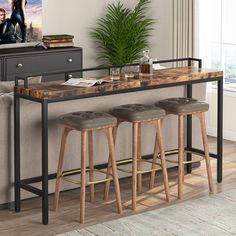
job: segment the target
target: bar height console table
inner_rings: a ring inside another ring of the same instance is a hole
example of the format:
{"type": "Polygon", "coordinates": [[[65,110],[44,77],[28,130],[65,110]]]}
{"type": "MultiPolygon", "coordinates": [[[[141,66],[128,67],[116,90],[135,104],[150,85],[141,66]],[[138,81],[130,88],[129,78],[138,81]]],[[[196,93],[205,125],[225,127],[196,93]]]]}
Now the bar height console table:
{"type": "MultiPolygon", "coordinates": [[[[156,89],[178,86],[187,86],[187,97],[192,97],[192,86],[193,84],[217,81],[218,87],[217,92],[218,96],[217,109],[217,154],[210,153],[210,156],[217,159],[217,181],[222,182],[222,152],[223,108],[223,71],[214,70],[201,68],[200,60],[198,58],[199,67],[191,67],[191,62],[197,59],[188,58],[180,60],[187,60],[189,66],[185,67],[163,69],[155,71],[151,78],[146,78],[130,79],[126,81],[117,81],[87,88],[83,88],[61,85],[61,82],[56,81],[32,85],[28,85],[26,78],[19,78],[25,80],[25,85],[18,86],[18,78],[16,78],[16,85],[14,91],[14,150],[15,182],[15,211],[19,212],[21,208],[21,188],[42,197],[42,223],[48,225],[48,180],[55,178],[56,174],[48,174],[48,105],[51,103],[100,96],[105,96],[114,94],[134,92],[143,90],[156,89]],[[25,179],[21,179],[20,168],[21,161],[20,152],[21,143],[20,140],[20,99],[24,99],[36,102],[41,104],[41,119],[42,141],[42,176],[25,179]],[[37,182],[42,182],[42,189],[35,188],[31,184],[37,182]]],[[[189,115],[187,122],[187,141],[186,150],[191,151],[187,156],[188,159],[192,158],[190,153],[204,154],[204,151],[192,147],[192,119],[189,115]]],[[[177,153],[176,150],[171,152],[167,151],[167,155],[177,153]]],[[[158,62],[166,62],[179,61],[178,59],[158,62]]],[[[189,165],[186,171],[191,172],[191,165],[189,165]]],[[[99,167],[104,168],[106,163],[99,167]]]]}

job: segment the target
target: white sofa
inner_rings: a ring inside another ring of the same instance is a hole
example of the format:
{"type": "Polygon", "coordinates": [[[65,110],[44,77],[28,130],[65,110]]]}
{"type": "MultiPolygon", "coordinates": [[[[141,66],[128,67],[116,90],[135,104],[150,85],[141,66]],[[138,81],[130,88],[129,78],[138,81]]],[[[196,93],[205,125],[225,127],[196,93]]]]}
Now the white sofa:
{"type": "MultiPolygon", "coordinates": [[[[132,103],[137,103],[152,104],[158,100],[170,97],[183,96],[185,91],[183,87],[172,87],[174,88],[150,90],[92,98],[49,104],[49,173],[56,173],[60,142],[61,130],[56,121],[58,116],[68,112],[80,110],[102,110],[108,111],[111,107],[123,104],[132,103]]],[[[14,201],[14,190],[13,186],[14,178],[14,161],[13,148],[14,142],[13,131],[13,95],[12,91],[13,87],[12,82],[0,82],[0,176],[0,205],[6,203],[14,201]]],[[[27,178],[41,175],[41,140],[40,117],[40,106],[38,103],[22,100],[21,109],[21,140],[22,144],[21,151],[21,178],[27,178]]],[[[72,169],[76,167],[80,167],[80,135],[76,132],[72,132],[67,143],[66,148],[65,169],[72,169]]],[[[117,144],[116,148],[117,160],[131,155],[131,128],[129,124],[122,124],[118,132],[117,144]]],[[[166,149],[172,149],[177,147],[177,120],[175,116],[168,116],[164,123],[164,131],[165,145],[166,149]]],[[[105,139],[102,134],[95,134],[95,164],[105,163],[107,159],[107,145],[105,139]]],[[[154,137],[154,130],[151,126],[145,125],[142,131],[142,156],[153,153],[154,137]]],[[[200,99],[205,99],[205,85],[195,85],[194,90],[194,97],[200,99]]],[[[199,138],[200,136],[198,125],[194,125],[194,142],[198,147],[201,142],[199,138]]],[[[22,198],[26,198],[36,196],[22,190],[22,198]]],[[[49,192],[54,192],[54,180],[50,180],[49,185],[49,192]]],[[[63,183],[63,189],[74,188],[75,186],[68,183],[63,183]]],[[[40,187],[40,182],[34,185],[40,187]]]]}

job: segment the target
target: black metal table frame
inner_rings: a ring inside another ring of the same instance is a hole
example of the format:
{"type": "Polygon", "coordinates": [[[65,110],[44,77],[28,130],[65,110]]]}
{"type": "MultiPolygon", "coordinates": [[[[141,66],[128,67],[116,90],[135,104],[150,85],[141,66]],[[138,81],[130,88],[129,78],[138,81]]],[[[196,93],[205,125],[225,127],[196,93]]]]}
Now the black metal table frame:
{"type": "MultiPolygon", "coordinates": [[[[139,88],[133,88],[116,91],[104,92],[93,94],[88,94],[76,96],[48,99],[49,100],[35,98],[17,93],[14,93],[14,159],[15,189],[15,211],[20,213],[21,207],[21,188],[39,196],[42,198],[42,223],[47,226],[48,222],[48,180],[56,178],[56,173],[48,174],[48,104],[57,102],[94,97],[101,96],[124,93],[146,90],[180,86],[187,86],[187,92],[186,96],[190,98],[192,97],[192,86],[193,84],[217,81],[218,85],[217,94],[217,154],[210,153],[210,156],[217,159],[217,182],[222,182],[222,154],[223,148],[222,144],[223,140],[223,77],[216,77],[218,78],[191,81],[179,82],[168,84],[164,84],[156,86],[151,86],[139,88]],[[21,179],[20,168],[20,145],[21,147],[20,138],[20,99],[30,100],[41,104],[41,118],[42,146],[42,176],[39,176],[25,179],[21,179]],[[42,182],[42,189],[40,189],[30,185],[31,183],[42,182]]],[[[203,154],[203,151],[192,147],[192,117],[190,114],[187,118],[187,137],[186,150],[195,153],[203,154]]],[[[186,61],[188,66],[191,66],[194,61],[198,63],[198,67],[201,68],[201,60],[194,58],[184,58],[178,59],[157,61],[154,63],[182,62],[186,61]]],[[[86,71],[108,69],[110,72],[110,67],[105,67],[101,68],[93,68],[77,70],[82,72],[86,71]]],[[[16,86],[19,80],[24,80],[24,85],[28,87],[28,78],[16,77],[16,86]]],[[[186,172],[191,173],[192,166],[188,163],[186,172]]],[[[96,165],[96,168],[105,168],[107,164],[96,165]]],[[[177,153],[175,149],[174,151],[166,151],[166,155],[177,153]]],[[[187,161],[192,159],[191,153],[187,153],[187,161]]],[[[131,65],[137,65],[136,63],[131,65]]],[[[44,75],[44,73],[40,74],[44,75]]]]}

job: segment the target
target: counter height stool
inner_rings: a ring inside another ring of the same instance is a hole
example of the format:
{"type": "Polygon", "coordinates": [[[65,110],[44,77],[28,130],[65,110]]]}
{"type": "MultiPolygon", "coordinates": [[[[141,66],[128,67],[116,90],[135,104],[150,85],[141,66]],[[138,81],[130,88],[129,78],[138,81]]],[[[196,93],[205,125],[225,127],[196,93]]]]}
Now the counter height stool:
{"type": "Polygon", "coordinates": [[[206,131],[205,118],[205,113],[209,108],[209,104],[190,98],[181,97],[177,98],[171,98],[158,101],[155,105],[162,108],[166,110],[167,114],[173,114],[178,115],[178,150],[179,148],[178,155],[178,198],[181,199],[183,190],[184,172],[184,164],[198,162],[199,160],[184,161],[184,154],[185,150],[184,143],[184,118],[188,115],[194,115],[199,118],[201,129],[202,139],[205,153],[204,158],[205,158],[207,171],[209,188],[210,192],[213,192],[212,172],[211,170],[209,152],[207,137],[206,131]]]}
{"type": "Polygon", "coordinates": [[[114,143],[112,133],[112,129],[117,123],[117,119],[111,115],[103,112],[83,111],[81,112],[75,112],[63,115],[64,116],[59,117],[59,121],[63,126],[63,132],[61,142],[60,156],[59,159],[58,166],[56,183],[54,199],[54,209],[57,210],[58,208],[60,190],[61,180],[63,178],[68,181],[73,183],[80,184],[80,222],[84,224],[85,206],[86,180],[86,172],[89,172],[89,181],[86,185],[90,185],[90,201],[93,202],[94,198],[94,184],[108,181],[112,177],[114,181],[116,198],[118,212],[122,214],[122,209],[120,191],[117,173],[117,169],[115,157],[114,143]],[[73,130],[81,131],[81,169],[70,171],[66,171],[62,172],[64,159],[65,147],[66,141],[68,133],[73,130]],[[109,151],[109,160],[111,164],[112,172],[108,176],[107,172],[102,171],[94,169],[93,160],[93,131],[100,131],[104,132],[106,136],[108,141],[109,151]],[[106,174],[107,178],[103,180],[94,181],[94,171],[98,171],[106,174]],[[81,173],[81,181],[76,181],[69,177],[71,175],[81,173]],[[87,139],[88,137],[89,157],[89,168],[86,168],[87,144],[87,139]]]}
{"type": "MultiPolygon", "coordinates": [[[[138,184],[138,191],[141,192],[142,184],[142,174],[152,172],[155,170],[162,168],[166,198],[167,201],[169,201],[169,189],[168,178],[165,159],[165,155],[163,141],[161,126],[161,120],[165,117],[165,112],[163,109],[148,105],[138,104],[129,104],[125,105],[122,105],[114,108],[109,112],[113,115],[118,118],[118,122],[116,127],[114,127],[113,134],[115,139],[117,131],[118,125],[124,122],[128,122],[132,123],[133,135],[133,143],[132,147],[133,151],[133,158],[117,162],[118,166],[118,170],[130,173],[132,173],[132,207],[134,211],[136,208],[136,204],[137,186],[138,184]],[[154,150],[153,160],[156,160],[155,156],[157,156],[158,146],[159,145],[161,161],[161,165],[153,161],[143,160],[141,156],[141,123],[149,123],[155,126],[156,132],[158,138],[156,140],[154,150]],[[127,170],[119,167],[119,163],[120,164],[132,163],[132,170],[127,170]],[[147,170],[142,170],[142,162],[148,162],[153,166],[147,170]]],[[[105,194],[104,198],[107,199],[109,190],[109,180],[106,184],[105,194]]]]}

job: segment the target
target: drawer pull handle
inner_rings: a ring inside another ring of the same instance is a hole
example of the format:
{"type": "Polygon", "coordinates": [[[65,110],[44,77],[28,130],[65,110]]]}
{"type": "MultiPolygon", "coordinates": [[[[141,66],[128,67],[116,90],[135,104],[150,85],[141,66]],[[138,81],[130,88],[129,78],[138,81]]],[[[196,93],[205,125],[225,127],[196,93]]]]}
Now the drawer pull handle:
{"type": "Polygon", "coordinates": [[[72,63],[73,61],[70,57],[67,61],[68,63],[72,63]]]}
{"type": "Polygon", "coordinates": [[[20,68],[24,66],[20,63],[18,64],[17,65],[18,68],[20,68]]]}
{"type": "Polygon", "coordinates": [[[70,79],[74,76],[72,74],[68,74],[68,79],[70,79]]]}

